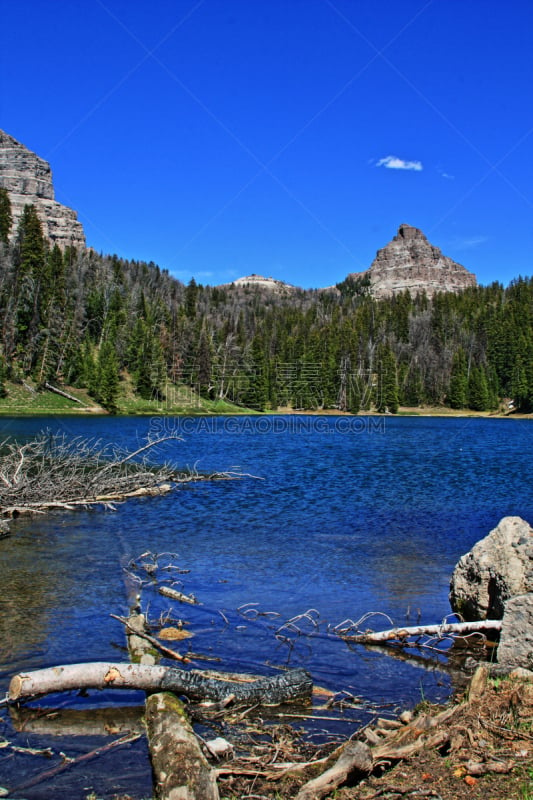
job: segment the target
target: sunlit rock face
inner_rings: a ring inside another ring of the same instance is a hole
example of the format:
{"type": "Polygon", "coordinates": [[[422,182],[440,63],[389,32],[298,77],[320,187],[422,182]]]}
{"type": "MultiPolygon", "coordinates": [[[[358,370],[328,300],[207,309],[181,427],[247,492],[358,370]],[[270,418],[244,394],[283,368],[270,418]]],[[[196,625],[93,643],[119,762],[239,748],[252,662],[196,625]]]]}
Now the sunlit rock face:
{"type": "Polygon", "coordinates": [[[383,248],[379,250],[369,269],[365,272],[352,274],[352,278],[369,278],[371,295],[379,298],[391,296],[408,289],[412,295],[424,291],[430,297],[437,292],[458,292],[477,285],[475,275],[442,253],[440,249],[431,244],[421,230],[403,223],[394,238],[383,248]]]}
{"type": "Polygon", "coordinates": [[[0,130],[0,186],[6,188],[10,197],[13,222],[11,236],[15,236],[18,224],[25,205],[30,204],[34,205],[43,226],[43,232],[51,244],[56,244],[63,250],[68,246],[85,249],[86,243],[84,231],[75,211],[59,203],[55,200],[51,169],[49,163],[38,156],[12,137],[0,130]]]}

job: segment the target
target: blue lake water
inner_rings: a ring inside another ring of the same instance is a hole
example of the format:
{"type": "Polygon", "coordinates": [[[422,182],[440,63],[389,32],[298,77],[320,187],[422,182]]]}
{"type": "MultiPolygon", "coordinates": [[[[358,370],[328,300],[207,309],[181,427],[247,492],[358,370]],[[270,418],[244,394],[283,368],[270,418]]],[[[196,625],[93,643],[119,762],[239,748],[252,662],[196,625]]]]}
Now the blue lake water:
{"type": "MultiPolygon", "coordinates": [[[[450,575],[458,558],[508,514],[533,520],[533,487],[530,463],[533,440],[533,424],[530,420],[287,416],[198,418],[41,418],[0,420],[1,436],[27,437],[46,428],[73,436],[83,435],[133,450],[150,433],[180,432],[185,441],[162,444],[155,457],[208,472],[228,470],[251,475],[237,480],[189,484],[166,496],[129,500],[112,511],[94,510],[60,513],[15,523],[13,535],[0,541],[2,588],[0,596],[0,692],[4,693],[14,672],[61,663],[125,659],[123,628],[108,615],[128,611],[122,565],[146,552],[177,554],[171,560],[185,570],[176,588],[195,595],[202,605],[177,609],[195,635],[187,644],[196,652],[222,658],[217,668],[268,673],[277,665],[306,666],[317,684],[359,695],[364,702],[404,708],[422,698],[445,699],[451,689],[447,675],[407,665],[379,653],[348,646],[328,633],[328,627],[375,610],[387,614],[398,624],[439,622],[449,611],[447,595],[450,575]],[[312,609],[298,624],[301,636],[281,624],[312,609]]],[[[86,786],[96,787],[94,774],[78,787],[75,774],[53,783],[55,796],[83,797],[86,786]]],[[[153,619],[171,606],[148,583],[142,590],[143,607],[153,619]]],[[[13,763],[0,752],[0,786],[14,785],[13,763]]],[[[8,712],[2,712],[0,735],[8,739],[22,735],[13,730],[8,712]]],[[[121,787],[136,797],[147,796],[149,768],[138,781],[138,795],[130,785],[121,787]]],[[[51,783],[23,792],[26,798],[48,797],[51,783]]],[[[98,790],[103,798],[113,796],[99,764],[98,790]]],[[[30,745],[54,742],[53,737],[25,734],[30,745]]],[[[88,700],[73,698],[68,705],[105,704],[99,695],[88,700]]],[[[137,695],[116,702],[139,702],[137,695]]]]}

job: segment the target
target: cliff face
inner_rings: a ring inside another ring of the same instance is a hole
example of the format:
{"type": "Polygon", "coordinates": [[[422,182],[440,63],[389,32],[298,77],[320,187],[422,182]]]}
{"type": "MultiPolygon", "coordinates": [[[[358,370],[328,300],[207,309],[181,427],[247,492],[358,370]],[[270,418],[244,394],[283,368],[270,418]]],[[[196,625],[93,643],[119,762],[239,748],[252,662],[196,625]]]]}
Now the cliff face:
{"type": "Polygon", "coordinates": [[[86,244],[84,231],[75,211],[55,201],[51,169],[49,164],[12,137],[0,130],[0,185],[8,190],[12,208],[13,223],[12,236],[16,233],[19,219],[26,204],[34,204],[43,225],[43,232],[52,244],[57,244],[62,249],[68,246],[85,249],[86,244]]]}
{"type": "Polygon", "coordinates": [[[353,277],[370,277],[371,291],[375,297],[388,297],[407,289],[413,294],[425,291],[429,297],[439,291],[446,292],[457,292],[477,285],[476,276],[462,266],[443,254],[440,249],[432,245],[419,229],[402,224],[394,238],[384,248],[380,249],[367,272],[354,274],[353,277]]]}

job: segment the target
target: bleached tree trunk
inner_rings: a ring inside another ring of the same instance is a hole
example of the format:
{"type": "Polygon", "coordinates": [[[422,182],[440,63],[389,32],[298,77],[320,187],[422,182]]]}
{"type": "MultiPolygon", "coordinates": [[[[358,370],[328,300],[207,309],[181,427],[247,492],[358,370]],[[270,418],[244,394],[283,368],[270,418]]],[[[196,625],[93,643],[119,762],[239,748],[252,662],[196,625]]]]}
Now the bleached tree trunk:
{"type": "Polygon", "coordinates": [[[259,703],[275,705],[295,699],[310,698],[313,685],[311,675],[303,669],[293,669],[275,676],[265,677],[249,683],[238,683],[216,680],[198,673],[162,666],[124,663],[92,662],[91,663],[65,665],[19,674],[13,677],[9,686],[8,701],[13,702],[36,696],[71,690],[94,689],[134,689],[148,692],[169,691],[184,695],[193,700],[205,700],[220,702],[232,695],[237,702],[259,703]]]}

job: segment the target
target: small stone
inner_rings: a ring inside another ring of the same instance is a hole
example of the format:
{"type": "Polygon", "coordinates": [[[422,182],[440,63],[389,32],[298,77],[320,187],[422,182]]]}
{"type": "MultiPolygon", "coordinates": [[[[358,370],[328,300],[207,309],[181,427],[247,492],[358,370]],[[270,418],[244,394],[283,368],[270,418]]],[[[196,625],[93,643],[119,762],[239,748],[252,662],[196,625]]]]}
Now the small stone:
{"type": "Polygon", "coordinates": [[[222,737],[218,737],[216,738],[205,742],[205,746],[211,755],[216,758],[232,758],[234,752],[232,744],[222,737]]]}
{"type": "Polygon", "coordinates": [[[413,715],[412,711],[406,710],[399,715],[399,721],[406,725],[410,723],[413,719],[413,715]]]}

